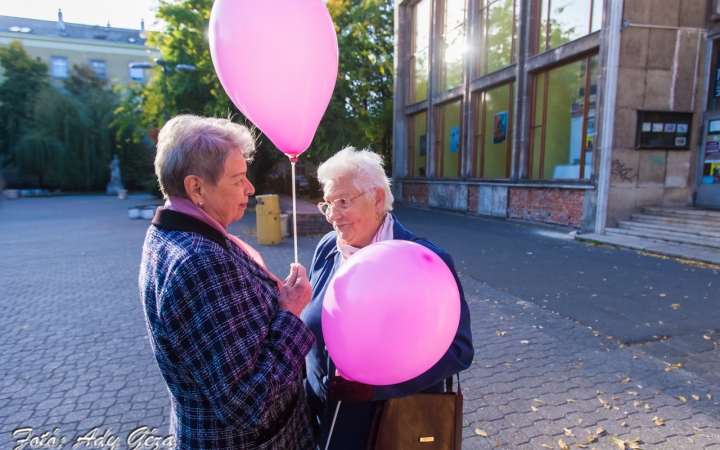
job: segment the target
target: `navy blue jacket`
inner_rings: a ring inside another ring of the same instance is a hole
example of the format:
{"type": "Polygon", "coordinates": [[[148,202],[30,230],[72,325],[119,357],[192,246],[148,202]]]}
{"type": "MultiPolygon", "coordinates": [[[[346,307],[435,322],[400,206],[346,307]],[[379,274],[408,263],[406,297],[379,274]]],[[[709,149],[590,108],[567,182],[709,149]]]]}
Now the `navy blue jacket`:
{"type": "MultiPolygon", "coordinates": [[[[369,433],[373,415],[378,401],[420,393],[441,393],[445,391],[444,379],[468,368],[471,364],[474,352],[471,333],[469,309],[451,256],[427,240],[416,240],[418,244],[423,245],[438,255],[452,271],[460,293],[461,303],[461,315],[457,333],[449,349],[437,364],[424,373],[415,378],[399,384],[384,386],[373,386],[373,401],[365,403],[342,402],[332,436],[330,449],[345,450],[364,450],[369,433]]],[[[300,316],[315,336],[315,342],[306,359],[307,365],[306,389],[311,412],[311,421],[315,429],[316,439],[320,448],[324,449],[336,404],[327,400],[327,387],[334,379],[335,367],[327,352],[322,332],[321,321],[322,304],[327,286],[341,263],[342,257],[336,246],[337,233],[333,231],[323,237],[316,249],[309,275],[314,297],[300,316]]],[[[404,229],[394,215],[393,239],[408,240],[415,238],[414,234],[404,229]]]]}

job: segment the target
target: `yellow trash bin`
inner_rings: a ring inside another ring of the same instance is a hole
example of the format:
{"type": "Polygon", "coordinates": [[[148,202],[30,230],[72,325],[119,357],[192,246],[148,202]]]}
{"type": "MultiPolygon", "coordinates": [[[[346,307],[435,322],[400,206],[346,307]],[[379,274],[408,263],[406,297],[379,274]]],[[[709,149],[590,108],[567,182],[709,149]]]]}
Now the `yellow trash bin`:
{"type": "Polygon", "coordinates": [[[279,199],[277,195],[259,195],[255,197],[257,201],[256,210],[257,234],[259,245],[277,245],[282,243],[279,199]]]}

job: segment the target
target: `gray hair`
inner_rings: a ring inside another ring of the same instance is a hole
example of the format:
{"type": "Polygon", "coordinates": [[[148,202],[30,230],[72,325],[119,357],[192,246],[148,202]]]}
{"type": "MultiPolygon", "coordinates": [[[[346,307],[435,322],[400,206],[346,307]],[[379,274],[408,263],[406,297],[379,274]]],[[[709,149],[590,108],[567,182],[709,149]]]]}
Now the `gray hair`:
{"type": "Polygon", "coordinates": [[[318,180],[322,184],[325,195],[329,187],[328,183],[343,177],[347,178],[360,191],[365,192],[366,197],[372,198],[371,190],[377,187],[383,188],[385,195],[385,205],[384,212],[391,212],[394,199],[390,186],[391,182],[386,175],[383,166],[383,157],[368,150],[356,150],[353,146],[348,146],[337,153],[319,166],[318,171],[318,180]]]}
{"type": "Polygon", "coordinates": [[[159,132],[155,164],[155,172],[158,178],[161,191],[166,199],[172,196],[188,198],[184,184],[185,177],[195,175],[214,186],[222,176],[227,158],[233,152],[239,151],[247,162],[251,163],[255,148],[255,139],[252,132],[247,127],[232,122],[228,119],[214,118],[205,118],[192,115],[179,115],[168,121],[159,132]]]}

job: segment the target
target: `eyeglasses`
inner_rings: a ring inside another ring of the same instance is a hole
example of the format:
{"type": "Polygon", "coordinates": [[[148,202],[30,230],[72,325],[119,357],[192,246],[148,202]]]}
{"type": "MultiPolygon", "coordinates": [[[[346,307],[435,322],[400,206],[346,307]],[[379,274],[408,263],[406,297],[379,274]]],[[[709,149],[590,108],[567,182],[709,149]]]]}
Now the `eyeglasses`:
{"type": "Polygon", "coordinates": [[[322,202],[317,205],[321,213],[327,217],[331,214],[332,211],[336,211],[341,214],[346,213],[351,205],[353,200],[358,197],[365,194],[367,192],[363,192],[353,197],[336,199],[330,203],[326,202],[322,202]]]}

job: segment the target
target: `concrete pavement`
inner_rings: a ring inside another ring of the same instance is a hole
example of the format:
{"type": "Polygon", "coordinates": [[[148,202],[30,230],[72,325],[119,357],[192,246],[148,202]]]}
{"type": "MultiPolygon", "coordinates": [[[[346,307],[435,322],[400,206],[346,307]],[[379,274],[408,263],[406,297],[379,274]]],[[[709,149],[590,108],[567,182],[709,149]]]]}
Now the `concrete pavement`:
{"type": "MultiPolygon", "coordinates": [[[[715,320],[702,300],[717,300],[717,273],[706,269],[561,239],[564,230],[538,228],[399,206],[396,214],[406,227],[446,248],[455,258],[471,309],[476,355],[474,364],[461,376],[465,398],[464,448],[561,448],[559,441],[601,449],[619,448],[614,442],[639,440],[640,448],[679,449],[720,448],[720,384],[701,370],[690,370],[650,346],[673,343],[671,338],[651,344],[633,327],[673,312],[682,312],[697,326],[670,323],[670,327],[689,331],[688,336],[709,334],[711,346],[719,337],[705,327],[715,320]],[[680,303],[679,309],[651,308],[641,301],[650,290],[659,293],[652,301],[680,303]],[[623,304],[635,309],[633,313],[619,311],[623,304]]],[[[125,202],[105,196],[25,199],[0,204],[0,350],[0,448],[17,448],[30,432],[37,436],[47,432],[44,449],[52,437],[65,438],[62,448],[90,448],[91,436],[108,448],[148,448],[154,437],[161,443],[168,431],[168,397],[148,343],[137,288],[140,251],[148,221],[127,219],[126,207],[153,201],[136,197],[125,202]]],[[[283,277],[293,256],[292,240],[279,246],[259,248],[271,270],[283,277]]],[[[309,265],[318,236],[299,239],[300,262],[309,265]]],[[[256,226],[250,213],[245,219],[229,228],[254,245],[255,239],[243,230],[256,226]]],[[[717,347],[696,355],[702,367],[715,353],[717,347]]]]}

